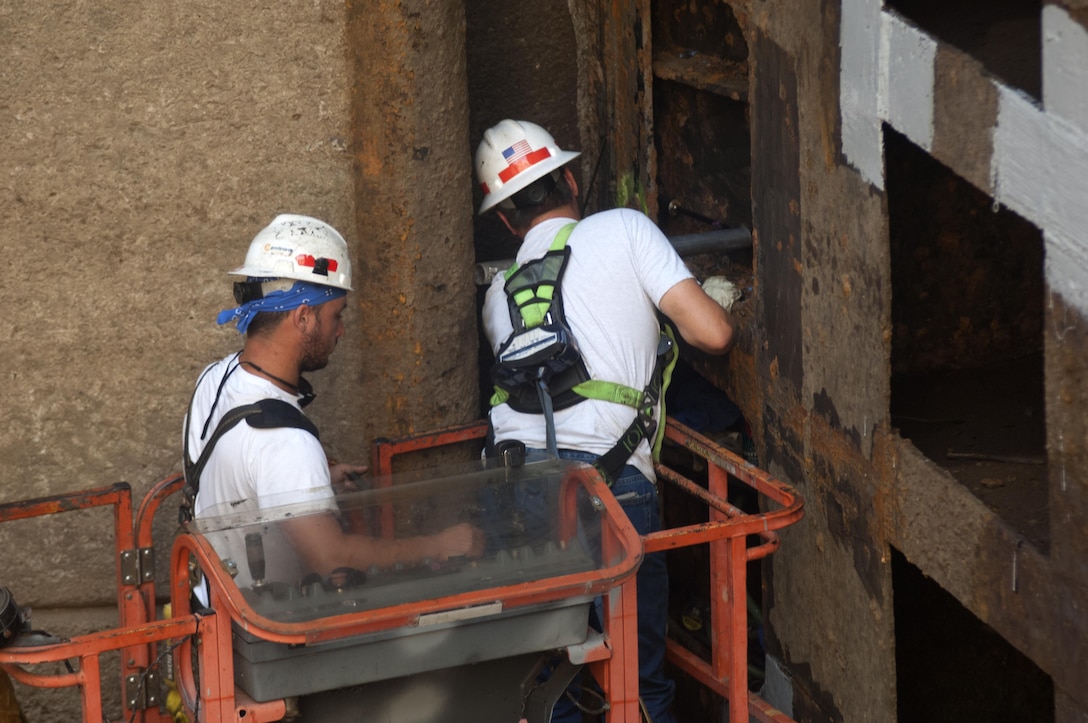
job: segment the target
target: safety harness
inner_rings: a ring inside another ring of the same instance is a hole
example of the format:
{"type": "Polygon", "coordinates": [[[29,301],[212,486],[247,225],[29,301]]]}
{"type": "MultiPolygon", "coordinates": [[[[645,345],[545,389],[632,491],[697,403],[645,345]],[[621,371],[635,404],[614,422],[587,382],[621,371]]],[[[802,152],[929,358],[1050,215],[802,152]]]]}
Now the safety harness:
{"type": "Polygon", "coordinates": [[[665,324],[660,336],[655,367],[647,387],[641,391],[616,382],[591,379],[564,316],[561,289],[561,281],[571,254],[567,241],[577,223],[570,223],[561,229],[544,255],[519,267],[516,263],[505,275],[505,288],[513,331],[500,347],[491,373],[495,390],[491,400],[492,407],[507,403],[517,412],[545,414],[548,451],[557,455],[553,413],[590,399],[622,404],[636,410],[633,421],[614,446],[597,460],[596,465],[611,485],[643,438],[649,440],[654,460],[658,459],[663,429],[655,418],[656,408],[670,379],[677,352],[672,330],[665,324]]]}
{"type": "MultiPolygon", "coordinates": [[[[189,430],[192,414],[192,399],[186,419],[184,434],[184,478],[183,497],[179,512],[179,523],[183,524],[192,521],[195,501],[200,485],[200,477],[219,439],[227,432],[243,420],[255,429],[265,429],[289,427],[303,429],[320,440],[317,426],[296,407],[281,399],[267,398],[253,403],[232,408],[225,413],[208,439],[198,459],[193,462],[189,453],[189,430]]],[[[220,382],[216,403],[228,376],[235,370],[231,368],[220,382]]],[[[207,436],[207,421],[201,437],[207,436]]]]}

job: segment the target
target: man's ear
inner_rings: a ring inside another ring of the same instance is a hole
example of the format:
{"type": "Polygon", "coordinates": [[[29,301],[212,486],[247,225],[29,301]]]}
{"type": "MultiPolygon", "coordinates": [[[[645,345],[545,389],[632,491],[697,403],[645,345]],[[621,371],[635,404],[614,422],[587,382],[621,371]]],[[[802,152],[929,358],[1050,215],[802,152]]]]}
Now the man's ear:
{"type": "Polygon", "coordinates": [[[304,304],[290,311],[290,318],[294,327],[304,333],[308,331],[311,325],[314,321],[314,308],[304,304]]]}
{"type": "Polygon", "coordinates": [[[572,192],[572,198],[578,198],[579,194],[578,186],[573,174],[568,166],[562,170],[572,192]]]}
{"type": "Polygon", "coordinates": [[[504,224],[512,234],[519,237],[523,237],[525,234],[520,233],[512,226],[507,217],[502,211],[496,211],[498,217],[502,220],[504,224]]]}

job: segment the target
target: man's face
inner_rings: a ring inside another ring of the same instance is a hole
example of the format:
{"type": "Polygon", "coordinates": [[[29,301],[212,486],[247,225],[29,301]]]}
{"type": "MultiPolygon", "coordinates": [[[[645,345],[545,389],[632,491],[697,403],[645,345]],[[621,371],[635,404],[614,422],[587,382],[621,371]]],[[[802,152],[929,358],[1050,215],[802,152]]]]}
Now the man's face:
{"type": "Polygon", "coordinates": [[[306,372],[316,371],[325,367],[339,339],[346,332],[342,317],[347,304],[346,296],[318,305],[314,310],[314,323],[305,339],[301,364],[301,371],[306,372]]]}

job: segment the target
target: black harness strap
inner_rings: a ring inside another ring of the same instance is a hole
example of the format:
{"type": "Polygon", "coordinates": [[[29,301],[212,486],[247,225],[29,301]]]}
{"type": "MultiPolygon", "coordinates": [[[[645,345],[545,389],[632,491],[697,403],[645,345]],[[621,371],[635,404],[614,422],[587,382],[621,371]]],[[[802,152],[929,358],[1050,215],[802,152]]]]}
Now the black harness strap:
{"type": "Polygon", "coordinates": [[[233,408],[225,413],[205,445],[199,458],[193,463],[188,451],[188,417],[185,431],[184,468],[185,485],[183,489],[183,499],[179,512],[179,524],[192,520],[195,499],[199,491],[200,477],[218,440],[227,432],[244,419],[252,428],[265,429],[289,427],[303,429],[319,439],[319,431],[312,421],[308,418],[296,407],[283,400],[268,398],[254,403],[233,408]]]}
{"type": "Polygon", "coordinates": [[[643,439],[648,439],[652,452],[656,453],[655,445],[658,429],[658,422],[654,417],[655,410],[664,388],[668,383],[672,368],[678,355],[677,348],[667,333],[663,333],[654,370],[649,383],[644,391],[643,402],[637,410],[634,419],[614,446],[607,452],[599,457],[594,465],[602,475],[609,486],[616,481],[627,461],[643,439]]]}

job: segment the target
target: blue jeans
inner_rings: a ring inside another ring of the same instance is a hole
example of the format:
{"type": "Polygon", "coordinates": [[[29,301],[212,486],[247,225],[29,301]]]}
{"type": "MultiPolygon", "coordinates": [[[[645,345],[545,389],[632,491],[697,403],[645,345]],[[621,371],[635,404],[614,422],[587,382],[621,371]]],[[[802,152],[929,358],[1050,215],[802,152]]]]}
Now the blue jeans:
{"type": "MultiPolygon", "coordinates": [[[[638,629],[639,695],[653,723],[676,723],[670,708],[675,692],[675,683],[665,676],[666,631],[668,619],[668,577],[665,552],[645,555],[636,576],[638,629]]],[[[639,535],[662,530],[656,486],[635,467],[627,464],[610,489],[639,535]]],[[[582,723],[581,712],[563,696],[556,704],[552,718],[553,723],[582,723]]],[[[597,455],[573,450],[558,450],[561,458],[592,463],[597,459],[597,455]]],[[[576,698],[580,690],[573,684],[570,691],[576,698]]],[[[594,612],[598,615],[602,602],[597,600],[594,612]]]]}

